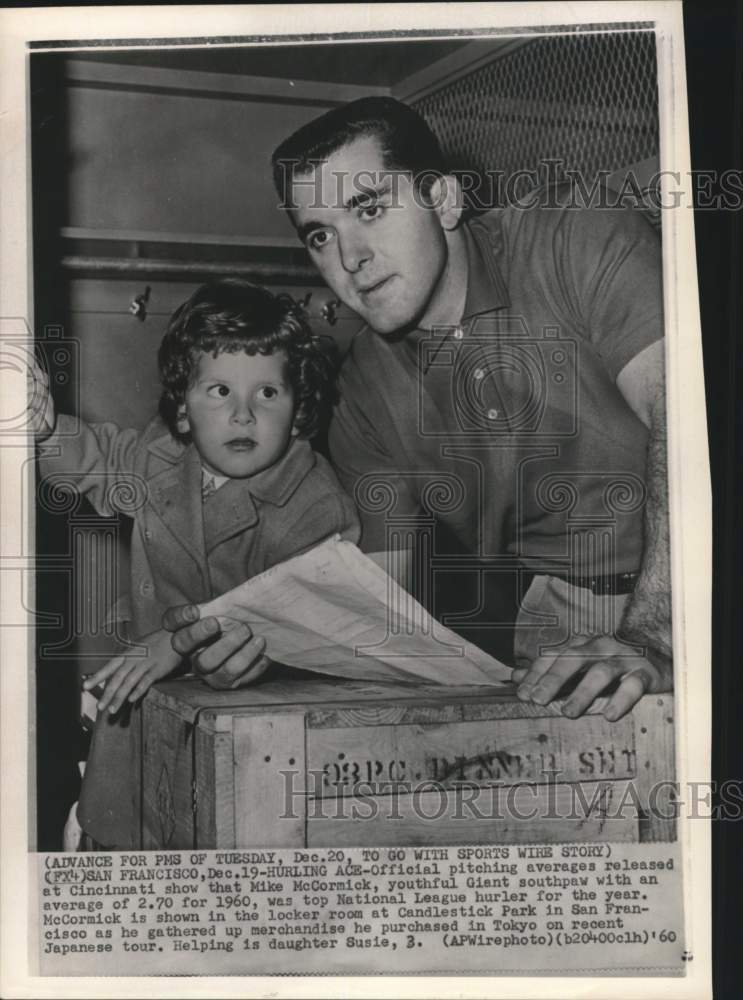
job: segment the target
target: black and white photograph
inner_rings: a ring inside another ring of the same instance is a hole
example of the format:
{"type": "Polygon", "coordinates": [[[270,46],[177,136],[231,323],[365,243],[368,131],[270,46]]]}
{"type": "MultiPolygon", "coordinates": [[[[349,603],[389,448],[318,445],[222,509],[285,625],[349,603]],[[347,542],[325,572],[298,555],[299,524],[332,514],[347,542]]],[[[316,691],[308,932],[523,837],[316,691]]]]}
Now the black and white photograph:
{"type": "MultiPolygon", "coordinates": [[[[541,995],[591,976],[597,996],[627,996],[627,977],[640,978],[644,996],[708,996],[708,831],[699,783],[708,780],[710,496],[696,283],[681,4],[557,5],[527,4],[379,5],[268,6],[199,7],[119,8],[94,25],[68,9],[54,32],[37,23],[15,62],[26,75],[13,167],[26,226],[10,247],[23,284],[2,297],[0,347],[16,407],[3,417],[4,504],[16,520],[3,545],[3,640],[28,659],[27,676],[15,678],[22,773],[18,868],[24,870],[28,981],[41,990],[129,989],[178,996],[176,976],[203,976],[204,995],[288,995],[291,980],[241,978],[319,975],[324,995],[370,995],[332,976],[446,976],[425,995],[449,995],[461,977],[485,977],[475,995],[541,995]]],[[[724,208],[743,203],[740,175],[715,188],[724,208]]]]}

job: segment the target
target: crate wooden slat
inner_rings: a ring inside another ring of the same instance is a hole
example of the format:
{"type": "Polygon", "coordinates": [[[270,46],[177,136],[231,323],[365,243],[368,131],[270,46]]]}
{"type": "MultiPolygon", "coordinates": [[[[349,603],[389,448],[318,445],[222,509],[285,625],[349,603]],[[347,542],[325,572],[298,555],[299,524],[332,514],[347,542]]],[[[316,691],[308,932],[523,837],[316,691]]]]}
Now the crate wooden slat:
{"type": "Polygon", "coordinates": [[[627,796],[627,782],[589,782],[581,786],[587,803],[597,803],[589,817],[561,818],[532,822],[527,818],[533,813],[572,814],[575,810],[570,784],[558,784],[549,789],[544,786],[516,786],[516,794],[507,801],[502,789],[486,788],[479,790],[475,800],[468,799],[467,793],[460,791],[423,792],[418,796],[398,796],[395,802],[371,811],[367,803],[343,801],[342,809],[327,808],[327,800],[322,800],[326,815],[310,813],[307,826],[307,846],[408,845],[448,845],[482,843],[548,843],[593,841],[634,842],[638,840],[637,822],[628,814],[611,819],[604,814],[627,796]]]}

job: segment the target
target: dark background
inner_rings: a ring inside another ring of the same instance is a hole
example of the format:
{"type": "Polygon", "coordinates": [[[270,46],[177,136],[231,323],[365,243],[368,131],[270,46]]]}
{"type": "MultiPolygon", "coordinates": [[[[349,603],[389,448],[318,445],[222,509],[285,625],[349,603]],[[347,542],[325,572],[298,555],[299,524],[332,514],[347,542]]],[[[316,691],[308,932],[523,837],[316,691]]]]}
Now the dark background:
{"type": "MultiPolygon", "coordinates": [[[[728,780],[741,780],[743,697],[741,678],[740,567],[743,554],[739,508],[743,494],[741,412],[737,397],[741,385],[740,336],[743,267],[740,212],[696,212],[695,217],[697,253],[713,497],[714,588],[712,611],[713,707],[712,774],[718,784],[728,780]]],[[[743,165],[743,5],[714,3],[701,6],[685,5],[684,16],[692,169],[740,169],[743,165]]],[[[741,828],[738,822],[713,823],[713,957],[715,997],[740,996],[739,948],[743,935],[741,828]]]]}
{"type": "MultiPolygon", "coordinates": [[[[699,290],[701,310],[713,498],[714,593],[713,598],[713,778],[719,783],[742,778],[743,687],[740,673],[743,650],[739,593],[742,550],[740,505],[743,500],[743,448],[740,430],[742,417],[737,397],[741,383],[740,337],[743,264],[741,241],[741,212],[695,212],[699,290]]],[[[709,3],[702,5],[684,4],[684,16],[692,169],[743,168],[742,132],[743,116],[743,9],[740,4],[709,3]]],[[[741,824],[724,820],[713,824],[713,958],[715,998],[740,996],[741,976],[738,957],[743,934],[741,824]]]]}

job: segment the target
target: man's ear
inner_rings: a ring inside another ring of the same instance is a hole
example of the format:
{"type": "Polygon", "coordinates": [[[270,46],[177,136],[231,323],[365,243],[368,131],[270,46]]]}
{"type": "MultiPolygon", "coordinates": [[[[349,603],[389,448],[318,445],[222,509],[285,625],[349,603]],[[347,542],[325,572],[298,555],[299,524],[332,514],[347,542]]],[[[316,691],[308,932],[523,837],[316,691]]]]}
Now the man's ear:
{"type": "Polygon", "coordinates": [[[454,230],[460,222],[463,210],[463,197],[460,183],[457,178],[451,175],[445,175],[436,179],[430,187],[429,199],[439,217],[443,228],[449,231],[454,230]]]}
{"type": "Polygon", "coordinates": [[[186,434],[190,432],[190,424],[187,415],[185,404],[180,404],[177,411],[176,420],[176,428],[180,434],[186,434]]]}

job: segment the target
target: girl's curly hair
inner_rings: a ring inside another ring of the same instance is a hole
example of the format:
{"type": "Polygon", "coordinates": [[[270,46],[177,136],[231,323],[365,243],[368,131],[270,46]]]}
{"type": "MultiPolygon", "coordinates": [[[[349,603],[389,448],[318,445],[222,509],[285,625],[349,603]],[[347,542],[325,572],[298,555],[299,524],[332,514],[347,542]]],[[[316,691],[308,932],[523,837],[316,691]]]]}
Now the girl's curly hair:
{"type": "Polygon", "coordinates": [[[158,352],[158,364],[163,390],[160,401],[160,414],[175,438],[187,442],[190,436],[177,430],[177,413],[196,374],[198,357],[201,352],[216,356],[224,352],[269,355],[282,350],[287,357],[289,378],[294,394],[294,424],[300,436],[311,439],[322,428],[336,399],[336,376],[337,366],[335,344],[331,338],[313,335],[302,308],[286,294],[275,295],[261,287],[240,279],[226,278],[203,285],[175,311],[169,323],[158,352]]]}

